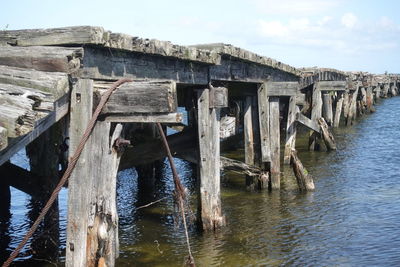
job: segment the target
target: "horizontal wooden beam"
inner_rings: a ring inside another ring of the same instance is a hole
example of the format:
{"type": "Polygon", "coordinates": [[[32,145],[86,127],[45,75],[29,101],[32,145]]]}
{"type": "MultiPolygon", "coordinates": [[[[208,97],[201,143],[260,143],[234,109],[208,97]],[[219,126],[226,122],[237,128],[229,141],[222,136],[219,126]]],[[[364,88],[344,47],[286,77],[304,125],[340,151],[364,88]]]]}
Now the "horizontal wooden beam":
{"type": "MultiPolygon", "coordinates": [[[[126,83],[120,86],[111,96],[104,108],[101,114],[124,114],[147,113],[172,113],[177,111],[177,102],[176,83],[173,81],[136,81],[134,82],[126,83]]],[[[95,88],[99,85],[95,84],[95,88]]],[[[97,91],[101,94],[101,90],[97,91]]]]}
{"type": "Polygon", "coordinates": [[[297,82],[267,82],[265,85],[267,89],[267,96],[296,96],[299,89],[299,83],[297,82]]]}
{"type": "Polygon", "coordinates": [[[318,123],[308,118],[302,114],[301,113],[297,113],[296,117],[296,121],[300,123],[310,129],[316,132],[320,133],[320,127],[318,123]]]}
{"type": "Polygon", "coordinates": [[[52,126],[52,125],[58,121],[68,113],[69,105],[68,95],[66,95],[59,99],[55,104],[54,111],[49,114],[49,115],[38,121],[36,121],[34,127],[32,131],[25,135],[14,139],[10,139],[8,147],[0,152],[0,165],[9,160],[12,156],[31,142],[35,139],[42,133],[52,126]]]}
{"type": "Polygon", "coordinates": [[[345,81],[320,81],[318,82],[317,83],[318,89],[322,91],[345,91],[347,82],[345,81]]]}
{"type": "Polygon", "coordinates": [[[13,164],[9,162],[7,162],[0,166],[1,182],[8,185],[13,187],[23,192],[32,196],[37,196],[41,195],[44,190],[40,182],[41,178],[31,172],[13,164]]]}
{"type": "Polygon", "coordinates": [[[107,121],[125,123],[157,123],[155,122],[162,123],[181,123],[183,119],[183,114],[181,113],[170,113],[168,114],[145,114],[125,115],[127,116],[119,115],[110,115],[104,118],[107,121]]]}
{"type": "Polygon", "coordinates": [[[0,46],[0,65],[10,66],[22,68],[33,69],[41,71],[71,73],[80,68],[80,59],[83,55],[83,48],[52,47],[46,46],[21,47],[11,46],[0,46]]]}

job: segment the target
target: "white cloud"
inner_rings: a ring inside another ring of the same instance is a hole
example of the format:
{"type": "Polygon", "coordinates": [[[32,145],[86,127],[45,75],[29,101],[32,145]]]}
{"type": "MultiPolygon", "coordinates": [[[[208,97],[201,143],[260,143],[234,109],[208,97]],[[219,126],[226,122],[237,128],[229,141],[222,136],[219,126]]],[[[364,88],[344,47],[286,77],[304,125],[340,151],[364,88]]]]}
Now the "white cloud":
{"type": "Polygon", "coordinates": [[[261,34],[267,37],[284,37],[289,33],[289,29],[285,26],[279,21],[268,21],[260,20],[259,22],[260,26],[260,30],[261,34]]]}
{"type": "Polygon", "coordinates": [[[313,14],[325,11],[340,5],[343,0],[278,0],[280,1],[272,0],[251,0],[250,3],[253,2],[261,13],[280,15],[288,14],[292,15],[305,14],[313,14]]]}
{"type": "Polygon", "coordinates": [[[350,29],[354,28],[356,24],[358,19],[357,18],[353,13],[347,13],[342,16],[341,21],[342,25],[350,29]]]}

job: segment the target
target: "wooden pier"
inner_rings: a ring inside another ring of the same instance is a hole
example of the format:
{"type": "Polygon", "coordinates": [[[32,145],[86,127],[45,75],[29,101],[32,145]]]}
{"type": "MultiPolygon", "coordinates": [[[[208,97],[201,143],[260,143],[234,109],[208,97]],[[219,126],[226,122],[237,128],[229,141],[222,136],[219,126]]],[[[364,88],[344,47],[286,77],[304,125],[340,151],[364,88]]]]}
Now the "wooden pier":
{"type": "Polygon", "coordinates": [[[337,149],[331,128],[353,125],[358,117],[375,111],[374,105],[379,99],[399,95],[400,75],[377,75],[361,72],[343,72],[335,69],[317,68],[298,69],[282,63],[227,44],[205,44],[187,47],[163,41],[145,39],[106,31],[100,27],[81,26],[64,28],[9,31],[0,31],[0,190],[3,209],[10,208],[10,186],[44,201],[50,196],[72,157],[101,98],[114,81],[124,78],[133,80],[118,87],[105,105],[68,181],[68,216],[66,254],[66,266],[113,266],[118,253],[118,219],[116,197],[116,177],[119,170],[134,167],[138,169],[139,179],[148,184],[154,179],[155,162],[167,157],[154,123],[179,128],[179,132],[167,137],[173,156],[198,164],[198,222],[203,231],[212,231],[224,226],[226,222],[220,195],[220,170],[230,170],[246,174],[242,185],[250,190],[280,190],[282,164],[292,164],[300,191],[314,190],[314,183],[301,164],[296,151],[296,135],[299,127],[310,131],[309,149],[327,151],[337,149]],[[220,156],[223,146],[232,139],[242,139],[245,153],[243,162],[220,156]],[[30,162],[30,172],[10,163],[10,158],[24,147],[30,162]],[[184,124],[184,111],[188,120],[184,124]]]}

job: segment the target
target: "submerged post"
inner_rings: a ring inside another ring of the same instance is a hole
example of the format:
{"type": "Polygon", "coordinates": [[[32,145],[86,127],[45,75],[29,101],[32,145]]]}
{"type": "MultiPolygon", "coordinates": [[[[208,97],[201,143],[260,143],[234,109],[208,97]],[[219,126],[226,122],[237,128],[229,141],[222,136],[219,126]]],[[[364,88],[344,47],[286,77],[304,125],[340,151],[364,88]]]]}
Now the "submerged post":
{"type": "Polygon", "coordinates": [[[212,89],[205,89],[197,91],[198,123],[199,161],[198,170],[200,182],[199,195],[199,214],[201,223],[203,230],[214,230],[224,225],[225,221],[222,212],[220,190],[220,150],[219,129],[220,113],[219,108],[210,105],[210,96],[212,93],[212,89]]]}

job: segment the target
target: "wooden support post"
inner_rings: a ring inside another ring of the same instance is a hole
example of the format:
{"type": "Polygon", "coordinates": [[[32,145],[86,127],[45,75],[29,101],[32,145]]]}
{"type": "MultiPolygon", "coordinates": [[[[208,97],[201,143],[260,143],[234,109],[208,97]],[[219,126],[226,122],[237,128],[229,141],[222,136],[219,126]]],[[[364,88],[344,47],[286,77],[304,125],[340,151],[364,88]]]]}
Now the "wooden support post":
{"type": "MultiPolygon", "coordinates": [[[[319,121],[318,120],[322,115],[322,105],[321,92],[319,89],[318,84],[314,84],[312,99],[312,103],[311,120],[315,122],[319,121]]],[[[319,134],[315,132],[311,132],[310,134],[309,143],[309,149],[313,151],[318,149],[317,142],[319,138],[319,134]]]]}
{"type": "Polygon", "coordinates": [[[201,224],[204,230],[213,230],[225,225],[225,220],[222,214],[220,191],[220,153],[219,130],[219,122],[220,116],[218,108],[210,108],[210,101],[209,97],[210,93],[210,89],[204,89],[197,92],[198,120],[199,159],[199,164],[198,166],[200,182],[199,195],[199,212],[201,224]]]}
{"type": "MultiPolygon", "coordinates": [[[[245,163],[250,165],[254,165],[255,163],[255,150],[254,143],[253,124],[253,120],[252,116],[253,112],[252,108],[252,101],[253,101],[251,96],[247,96],[245,101],[244,118],[243,123],[244,121],[244,141],[245,159],[245,163]]],[[[246,175],[246,187],[251,190],[255,190],[256,182],[253,176],[246,175]]]]}
{"type": "Polygon", "coordinates": [[[342,110],[343,103],[344,99],[344,93],[342,92],[337,92],[337,99],[336,104],[335,115],[333,125],[333,127],[339,127],[342,110]]]}
{"type": "Polygon", "coordinates": [[[91,176],[86,178],[92,181],[92,186],[90,190],[87,224],[87,258],[86,262],[87,266],[106,266],[111,267],[115,265],[115,260],[118,256],[119,250],[118,227],[118,219],[116,199],[116,180],[120,157],[118,149],[114,147],[114,143],[120,136],[123,130],[122,124],[117,124],[110,138],[110,134],[112,128],[110,122],[104,122],[98,121],[89,140],[88,147],[93,151],[98,150],[89,160],[88,164],[92,169],[91,176]]]}
{"type": "Polygon", "coordinates": [[[323,104],[323,116],[325,120],[329,126],[332,126],[333,122],[333,112],[332,107],[333,109],[332,101],[332,97],[330,93],[328,92],[324,92],[322,96],[323,104]]]}
{"type": "Polygon", "coordinates": [[[270,134],[271,160],[271,189],[280,189],[280,135],[279,102],[279,97],[269,97],[270,121],[270,134]]]}
{"type": "Polygon", "coordinates": [[[376,103],[381,96],[381,85],[379,84],[375,87],[374,92],[375,97],[374,101],[375,100],[374,102],[376,103]]]}
{"type": "Polygon", "coordinates": [[[328,151],[332,150],[336,150],[336,144],[333,135],[330,131],[328,126],[324,119],[324,118],[320,117],[322,118],[318,119],[318,124],[320,125],[321,133],[323,139],[328,151]]]}
{"type": "Polygon", "coordinates": [[[349,103],[350,101],[349,108],[346,124],[348,126],[353,124],[353,122],[355,119],[357,111],[357,100],[358,92],[359,88],[357,87],[358,88],[354,91],[352,93],[349,97],[349,103]]]}
{"type": "Polygon", "coordinates": [[[349,111],[351,100],[350,96],[349,91],[345,91],[343,99],[343,114],[345,122],[347,123],[348,119],[349,111]]]}
{"type": "Polygon", "coordinates": [[[367,88],[366,95],[366,108],[369,113],[371,113],[375,111],[374,105],[374,101],[372,85],[367,88]]]}
{"type": "Polygon", "coordinates": [[[269,99],[267,95],[267,88],[265,84],[261,84],[258,89],[258,100],[259,120],[261,148],[261,158],[262,162],[271,162],[271,150],[269,136],[270,138],[270,124],[269,99]]]}
{"type": "MultiPolygon", "coordinates": [[[[11,204],[11,197],[10,186],[1,179],[0,180],[0,237],[1,235],[0,242],[0,262],[4,262],[9,257],[10,253],[9,249],[11,240],[11,235],[12,235],[10,227],[11,225],[11,214],[10,210],[11,204]]],[[[3,178],[7,174],[1,173],[3,178]]]]}
{"type": "MultiPolygon", "coordinates": [[[[74,170],[69,178],[68,206],[67,240],[66,245],[66,267],[81,267],[86,266],[87,252],[86,248],[87,244],[87,233],[88,223],[87,218],[89,211],[89,194],[93,181],[88,178],[92,176],[93,168],[88,164],[89,159],[96,154],[86,145],[74,170]]],[[[73,86],[71,94],[70,129],[69,135],[70,139],[69,155],[72,156],[75,151],[92,115],[93,105],[93,81],[86,79],[79,79],[73,86]]]]}
{"type": "Polygon", "coordinates": [[[291,150],[295,149],[296,135],[296,115],[299,111],[299,110],[296,104],[296,98],[297,97],[293,96],[289,98],[288,114],[286,132],[286,139],[284,157],[284,164],[290,164],[291,150]]]}

